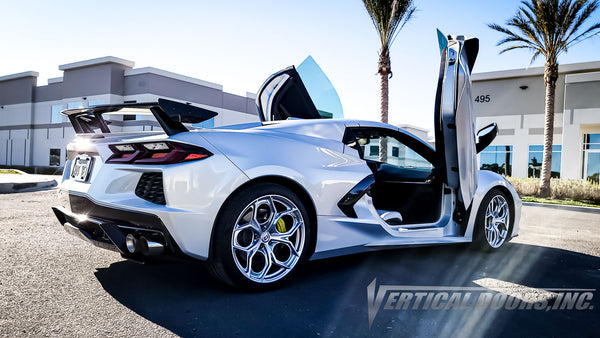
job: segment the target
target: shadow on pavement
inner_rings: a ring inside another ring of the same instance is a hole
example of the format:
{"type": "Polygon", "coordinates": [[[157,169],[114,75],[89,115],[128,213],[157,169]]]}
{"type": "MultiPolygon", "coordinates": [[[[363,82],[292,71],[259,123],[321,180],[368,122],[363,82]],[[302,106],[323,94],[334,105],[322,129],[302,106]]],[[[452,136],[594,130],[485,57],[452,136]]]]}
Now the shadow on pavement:
{"type": "Polygon", "coordinates": [[[309,335],[332,336],[447,336],[451,335],[496,337],[505,335],[566,336],[590,336],[600,332],[598,291],[594,292],[593,309],[540,311],[534,310],[479,310],[474,308],[446,310],[379,310],[370,329],[368,322],[367,286],[377,277],[377,285],[448,286],[479,286],[472,282],[482,278],[492,278],[534,288],[578,288],[597,289],[600,285],[600,258],[559,249],[510,243],[499,252],[489,254],[471,251],[461,245],[400,249],[309,262],[293,281],[283,288],[266,293],[248,294],[235,291],[212,279],[199,263],[187,263],[141,265],[126,261],[117,262],[96,272],[96,276],[106,291],[124,305],[149,320],[182,336],[259,336],[304,336],[309,335]]]}

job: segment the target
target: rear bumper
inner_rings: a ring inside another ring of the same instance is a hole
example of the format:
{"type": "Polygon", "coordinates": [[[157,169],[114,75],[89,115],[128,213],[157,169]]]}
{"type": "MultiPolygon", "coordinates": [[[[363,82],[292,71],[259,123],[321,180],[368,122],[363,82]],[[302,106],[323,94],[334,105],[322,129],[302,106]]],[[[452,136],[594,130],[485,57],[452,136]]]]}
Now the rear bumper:
{"type": "Polygon", "coordinates": [[[102,248],[118,252],[125,258],[142,261],[146,259],[147,252],[137,250],[133,252],[128,248],[126,239],[129,234],[136,239],[143,238],[146,243],[157,244],[163,248],[161,255],[177,256],[181,257],[185,256],[181,251],[158,216],[141,212],[124,210],[102,206],[93,202],[88,198],[76,195],[69,195],[68,209],[62,206],[51,207],[58,220],[67,232],[89,242],[94,245],[102,248]]]}

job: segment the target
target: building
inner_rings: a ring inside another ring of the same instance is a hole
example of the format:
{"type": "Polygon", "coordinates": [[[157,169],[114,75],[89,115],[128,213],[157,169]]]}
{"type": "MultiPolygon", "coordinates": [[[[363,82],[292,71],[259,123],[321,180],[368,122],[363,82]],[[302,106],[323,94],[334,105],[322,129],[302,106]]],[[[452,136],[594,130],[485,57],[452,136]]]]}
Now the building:
{"type": "MultiPolygon", "coordinates": [[[[543,146],[545,91],[543,76],[543,67],[520,69],[472,74],[472,86],[477,130],[493,122],[498,124],[499,132],[494,142],[480,154],[480,166],[507,175],[519,177],[539,177],[541,168],[543,146]]],[[[560,65],[555,97],[555,113],[552,162],[552,176],[571,179],[591,179],[597,181],[600,170],[600,61],[560,65]]]]}
{"type": "MultiPolygon", "coordinates": [[[[191,103],[220,113],[214,119],[204,122],[207,127],[259,121],[254,94],[248,93],[244,97],[224,92],[221,85],[208,82],[150,67],[142,68],[134,68],[134,62],[110,56],[62,65],[58,68],[64,72],[62,77],[49,79],[47,85],[37,86],[38,73],[32,71],[0,77],[0,166],[33,169],[37,172],[59,172],[64,164],[66,157],[66,145],[74,136],[74,132],[68,120],[60,114],[61,110],[102,104],[156,101],[159,97],[191,103]]],[[[134,115],[120,117],[122,121],[111,121],[121,130],[142,129],[146,123],[138,120],[143,117],[134,115]]]]}

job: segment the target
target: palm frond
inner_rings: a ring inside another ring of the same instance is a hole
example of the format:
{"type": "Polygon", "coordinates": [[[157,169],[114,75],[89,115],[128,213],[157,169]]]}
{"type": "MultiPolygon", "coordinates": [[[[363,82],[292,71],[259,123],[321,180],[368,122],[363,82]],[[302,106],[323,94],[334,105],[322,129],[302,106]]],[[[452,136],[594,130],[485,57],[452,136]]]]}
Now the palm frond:
{"type": "Polygon", "coordinates": [[[380,38],[382,49],[382,51],[389,49],[396,36],[408,21],[413,18],[416,8],[413,0],[363,0],[363,3],[371,19],[380,38]]]}
{"type": "Polygon", "coordinates": [[[600,0],[522,0],[521,5],[514,16],[506,21],[506,26],[495,24],[488,24],[488,27],[505,35],[496,45],[509,45],[499,52],[502,53],[515,49],[527,48],[533,52],[531,63],[539,56],[543,55],[547,61],[556,62],[559,54],[567,51],[569,47],[600,33],[600,22],[593,22],[588,28],[584,29],[584,25],[589,22],[592,15],[600,6],[600,0]]]}

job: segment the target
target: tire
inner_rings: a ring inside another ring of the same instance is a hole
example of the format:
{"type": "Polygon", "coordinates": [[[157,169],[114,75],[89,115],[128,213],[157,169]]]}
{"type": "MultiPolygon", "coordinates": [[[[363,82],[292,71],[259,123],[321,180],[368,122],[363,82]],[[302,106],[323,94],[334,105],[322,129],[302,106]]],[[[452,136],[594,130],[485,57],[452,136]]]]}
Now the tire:
{"type": "Polygon", "coordinates": [[[258,183],[236,192],[223,206],[215,223],[209,267],[214,276],[232,286],[250,291],[264,291],[278,287],[292,277],[309,255],[310,227],[308,214],[300,199],[289,188],[273,183],[258,183]]]}
{"type": "Polygon", "coordinates": [[[501,190],[494,188],[487,193],[480,204],[475,220],[473,238],[473,247],[476,249],[489,252],[498,250],[508,242],[512,233],[513,220],[514,218],[512,214],[514,207],[511,199],[507,198],[506,194],[501,190]]]}

